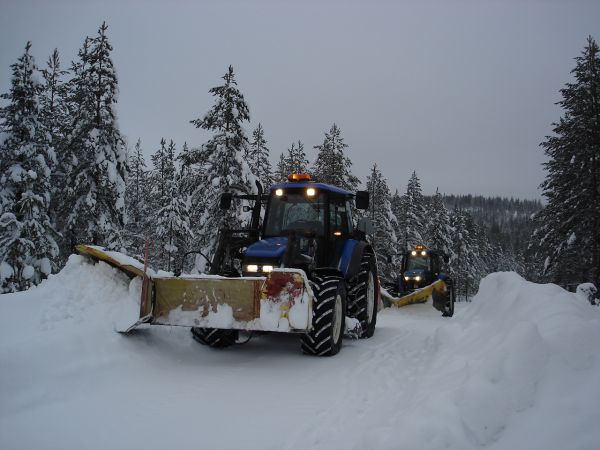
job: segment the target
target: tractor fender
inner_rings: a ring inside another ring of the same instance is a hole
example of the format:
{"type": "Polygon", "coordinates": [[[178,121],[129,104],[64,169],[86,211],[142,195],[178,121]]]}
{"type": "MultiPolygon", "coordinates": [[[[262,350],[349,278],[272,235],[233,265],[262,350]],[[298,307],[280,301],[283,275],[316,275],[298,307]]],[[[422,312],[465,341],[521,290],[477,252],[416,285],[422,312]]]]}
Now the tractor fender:
{"type": "Polygon", "coordinates": [[[344,248],[344,251],[340,260],[340,270],[343,272],[346,279],[350,280],[359,272],[362,258],[365,253],[374,254],[372,247],[366,242],[360,241],[348,240],[344,248]]]}

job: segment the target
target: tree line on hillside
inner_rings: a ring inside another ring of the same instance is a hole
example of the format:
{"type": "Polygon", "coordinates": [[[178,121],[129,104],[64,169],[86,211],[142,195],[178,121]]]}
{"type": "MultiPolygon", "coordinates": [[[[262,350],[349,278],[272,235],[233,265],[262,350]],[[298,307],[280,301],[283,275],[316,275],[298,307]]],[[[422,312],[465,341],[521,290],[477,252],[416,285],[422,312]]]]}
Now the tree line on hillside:
{"type": "MultiPolygon", "coordinates": [[[[219,209],[219,194],[233,188],[250,193],[257,193],[257,180],[263,187],[286,180],[290,172],[311,172],[313,179],[355,191],[362,183],[352,172],[352,164],[340,128],[334,123],[324,135],[323,142],[314,146],[316,157],[311,164],[301,140],[294,141],[272,168],[269,145],[260,122],[248,137],[244,128],[250,123],[250,111],[230,65],[219,85],[209,89],[214,102],[205,114],[190,121],[193,126],[208,131],[211,139],[199,146],[182,145],[180,150],[172,139],[161,139],[147,163],[140,140],[129,150],[116,122],[118,82],[110,55],[112,48],[106,34],[107,26],[103,23],[94,37],[87,37],[68,71],[63,69],[56,49],[43,69],[37,68],[28,43],[22,56],[12,67],[11,91],[1,96],[8,104],[0,109],[0,288],[3,293],[27,289],[63,266],[75,243],[93,243],[141,257],[146,240],[152,244],[153,266],[172,271],[185,250],[198,250],[211,257],[220,227],[242,228],[250,218],[244,203],[238,200],[229,211],[219,209]]],[[[536,215],[535,223],[527,213],[532,205],[505,199],[496,202],[514,217],[503,217],[488,207],[480,208],[474,199],[468,208],[456,197],[440,195],[424,197],[417,173],[412,174],[404,193],[393,192],[375,163],[365,183],[372,196],[370,209],[363,213],[372,219],[376,230],[371,239],[379,258],[383,278],[393,279],[397,274],[399,252],[419,243],[444,251],[450,256],[449,270],[457,282],[459,294],[467,297],[477,290],[479,278],[494,270],[514,270],[538,279],[553,276],[558,253],[547,256],[543,267],[539,260],[548,242],[559,242],[549,218],[553,203],[536,215]],[[529,242],[526,236],[536,223],[540,224],[529,242]],[[533,245],[542,232],[544,246],[533,245]]],[[[580,227],[568,235],[567,242],[588,242],[597,245],[580,227]]],[[[204,259],[199,257],[186,268],[204,270],[204,259]]],[[[591,251],[590,262],[598,261],[591,251]]],[[[597,218],[585,224],[597,224],[597,218]]]]}

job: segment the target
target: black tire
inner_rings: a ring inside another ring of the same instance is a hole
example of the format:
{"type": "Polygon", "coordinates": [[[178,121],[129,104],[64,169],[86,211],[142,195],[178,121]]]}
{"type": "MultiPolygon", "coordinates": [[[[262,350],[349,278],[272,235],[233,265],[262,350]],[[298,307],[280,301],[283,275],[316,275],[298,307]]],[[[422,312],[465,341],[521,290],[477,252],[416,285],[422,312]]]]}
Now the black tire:
{"type": "Polygon", "coordinates": [[[452,317],[454,313],[455,293],[454,284],[450,279],[446,280],[448,292],[448,298],[441,316],[445,317],[452,317]]]}
{"type": "Polygon", "coordinates": [[[341,348],[345,328],[346,296],[345,281],[335,276],[325,276],[315,275],[311,284],[315,297],[315,301],[313,305],[312,330],[301,337],[301,348],[303,353],[316,356],[332,356],[338,353],[341,348]]]}
{"type": "Polygon", "coordinates": [[[376,291],[378,287],[377,275],[370,255],[363,255],[359,273],[353,279],[349,294],[349,315],[360,321],[361,329],[359,339],[372,337],[375,331],[378,309],[377,300],[378,296],[376,291]]]}
{"type": "Polygon", "coordinates": [[[238,330],[231,330],[208,328],[192,327],[191,332],[194,339],[201,344],[209,346],[213,348],[226,348],[236,343],[238,336],[238,330]]]}

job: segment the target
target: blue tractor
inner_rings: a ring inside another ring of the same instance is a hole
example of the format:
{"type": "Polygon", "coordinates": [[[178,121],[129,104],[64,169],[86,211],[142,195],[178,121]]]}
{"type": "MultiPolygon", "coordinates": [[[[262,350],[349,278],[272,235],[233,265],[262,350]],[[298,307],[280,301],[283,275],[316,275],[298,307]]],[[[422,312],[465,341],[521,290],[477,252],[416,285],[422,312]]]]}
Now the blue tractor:
{"type": "MultiPolygon", "coordinates": [[[[301,275],[310,293],[309,325],[295,331],[301,334],[301,349],[307,355],[332,356],[340,351],[344,334],[348,332],[359,338],[370,338],[375,332],[379,298],[379,287],[377,262],[374,250],[366,238],[372,231],[372,224],[366,219],[354,221],[353,212],[357,209],[368,209],[369,193],[362,191],[352,193],[335,186],[311,181],[307,174],[291,174],[288,182],[271,186],[268,195],[263,195],[258,183],[258,194],[242,194],[224,193],[221,198],[221,208],[229,209],[233,199],[243,199],[254,202],[250,227],[246,229],[224,229],[220,231],[219,241],[210,265],[210,274],[251,280],[264,276],[278,301],[282,298],[282,285],[291,286],[289,277],[295,273],[301,275]],[[265,203],[266,209],[261,225],[261,209],[265,203]],[[276,275],[286,276],[282,281],[276,281],[276,275]]],[[[201,343],[218,349],[236,343],[241,327],[234,328],[192,327],[192,335],[201,343]]],[[[293,319],[291,310],[288,319],[293,319]]]]}
{"type": "Polygon", "coordinates": [[[414,249],[405,251],[402,255],[399,277],[391,283],[386,283],[385,288],[389,296],[383,299],[385,306],[393,304],[397,306],[402,306],[414,303],[425,302],[431,295],[434,308],[440,311],[444,317],[452,317],[454,312],[455,293],[453,280],[444,272],[444,266],[449,260],[447,254],[434,249],[428,249],[421,245],[416,245],[414,249]]]}

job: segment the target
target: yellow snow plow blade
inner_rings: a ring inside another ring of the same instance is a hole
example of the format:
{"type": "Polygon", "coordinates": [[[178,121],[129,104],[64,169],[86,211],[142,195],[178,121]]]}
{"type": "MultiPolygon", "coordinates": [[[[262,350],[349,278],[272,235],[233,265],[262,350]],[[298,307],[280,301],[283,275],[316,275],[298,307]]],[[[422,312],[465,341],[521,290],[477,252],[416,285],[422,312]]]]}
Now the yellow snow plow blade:
{"type": "Polygon", "coordinates": [[[143,263],[118,252],[112,252],[96,246],[78,245],[76,249],[78,253],[97,261],[102,261],[126,273],[130,278],[139,277],[143,279],[139,307],[139,314],[131,318],[130,326],[116,331],[126,332],[143,323],[195,327],[227,329],[290,332],[306,332],[312,328],[312,306],[314,297],[304,271],[297,269],[276,269],[264,277],[244,277],[232,278],[210,275],[159,276],[153,272],[144,273],[143,263]]]}
{"type": "Polygon", "coordinates": [[[439,293],[445,296],[447,291],[447,284],[442,280],[436,280],[435,282],[425,287],[416,290],[406,295],[397,298],[392,296],[384,289],[381,290],[381,295],[393,305],[397,307],[401,307],[416,303],[425,303],[434,293],[439,293]]]}

